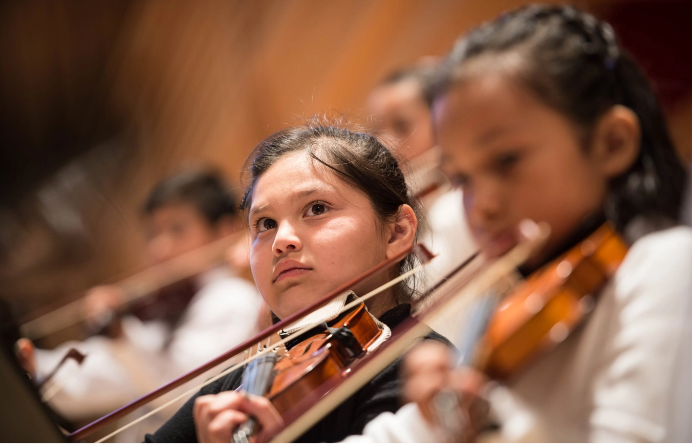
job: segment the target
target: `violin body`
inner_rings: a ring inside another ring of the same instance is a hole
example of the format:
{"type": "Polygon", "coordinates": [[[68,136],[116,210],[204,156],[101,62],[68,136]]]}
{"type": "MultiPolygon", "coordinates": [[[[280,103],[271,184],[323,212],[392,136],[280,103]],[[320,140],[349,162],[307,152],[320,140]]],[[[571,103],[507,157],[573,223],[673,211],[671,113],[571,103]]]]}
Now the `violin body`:
{"type": "Polygon", "coordinates": [[[493,379],[507,379],[536,357],[541,355],[564,340],[594,307],[596,295],[615,272],[626,255],[628,248],[624,241],[615,231],[607,222],[571,249],[533,274],[500,302],[491,319],[480,350],[480,369],[493,379]]]}
{"type": "Polygon", "coordinates": [[[267,396],[281,414],[285,413],[299,401],[312,393],[327,380],[344,377],[349,364],[357,358],[383,333],[364,307],[362,303],[332,325],[330,330],[323,331],[298,343],[289,350],[286,356],[279,359],[274,368],[275,373],[273,383],[267,396]],[[334,330],[346,328],[352,333],[353,341],[348,345],[334,330]]]}

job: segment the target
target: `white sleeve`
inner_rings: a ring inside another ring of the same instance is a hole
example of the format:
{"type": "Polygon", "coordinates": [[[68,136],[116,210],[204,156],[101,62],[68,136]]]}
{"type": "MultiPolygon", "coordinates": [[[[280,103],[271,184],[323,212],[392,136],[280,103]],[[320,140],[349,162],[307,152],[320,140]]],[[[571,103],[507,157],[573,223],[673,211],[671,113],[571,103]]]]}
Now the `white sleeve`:
{"type": "Polygon", "coordinates": [[[448,440],[443,432],[438,428],[430,424],[422,415],[416,403],[410,403],[405,405],[395,413],[386,412],[379,415],[365,426],[362,435],[356,435],[347,437],[343,442],[350,443],[384,443],[388,442],[395,443],[432,442],[445,442],[448,440]]]}
{"type": "MultiPolygon", "coordinates": [[[[225,278],[207,285],[195,295],[167,346],[165,340],[170,331],[163,323],[155,321],[143,323],[130,315],[123,319],[124,336],[115,340],[97,336],[80,343],[68,343],[55,350],[37,350],[36,357],[39,376],[43,376],[53,368],[69,347],[75,347],[88,356],[80,367],[74,362],[67,363],[55,376],[56,388],[61,387],[48,403],[57,411],[68,419],[79,419],[109,412],[145,394],[222,354],[250,337],[255,333],[261,300],[254,286],[238,278],[225,278]]],[[[233,360],[222,364],[228,366],[233,360]]]]}
{"type": "Polygon", "coordinates": [[[147,355],[137,348],[131,346],[129,341],[121,339],[115,340],[97,336],[80,343],[67,343],[54,350],[36,350],[36,363],[39,376],[43,377],[54,368],[70,347],[75,348],[87,356],[80,366],[73,361],[67,362],[47,385],[43,396],[50,396],[48,404],[68,420],[79,420],[107,413],[137,398],[149,387],[136,369],[146,367],[147,355]]]}
{"type": "Polygon", "coordinates": [[[615,277],[615,315],[609,327],[609,336],[602,341],[604,361],[596,368],[591,423],[590,441],[692,441],[692,321],[692,230],[683,226],[644,237],[633,245],[615,277]]]}
{"type": "MultiPolygon", "coordinates": [[[[253,336],[256,332],[259,314],[262,301],[254,286],[239,278],[232,277],[215,282],[205,287],[196,295],[183,320],[174,333],[163,360],[162,369],[172,379],[205,363],[253,336]]],[[[227,365],[234,361],[228,361],[227,365]]]]}

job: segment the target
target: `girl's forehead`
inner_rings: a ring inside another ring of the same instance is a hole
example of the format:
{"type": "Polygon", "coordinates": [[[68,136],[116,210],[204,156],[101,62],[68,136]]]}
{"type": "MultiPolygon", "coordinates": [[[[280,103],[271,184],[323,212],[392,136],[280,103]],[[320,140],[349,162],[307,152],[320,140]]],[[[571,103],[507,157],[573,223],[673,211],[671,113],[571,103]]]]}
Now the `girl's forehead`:
{"type": "Polygon", "coordinates": [[[312,158],[306,150],[293,153],[286,154],[265,171],[258,179],[253,192],[251,212],[255,212],[259,208],[275,202],[288,201],[318,193],[339,193],[346,185],[344,181],[339,178],[328,168],[312,158]]]}
{"type": "Polygon", "coordinates": [[[532,127],[543,126],[556,120],[564,121],[566,117],[552,107],[548,106],[519,81],[505,75],[498,74],[484,77],[471,77],[452,86],[434,105],[433,114],[438,135],[450,129],[462,132],[476,143],[483,145],[497,134],[515,132],[532,127]]]}

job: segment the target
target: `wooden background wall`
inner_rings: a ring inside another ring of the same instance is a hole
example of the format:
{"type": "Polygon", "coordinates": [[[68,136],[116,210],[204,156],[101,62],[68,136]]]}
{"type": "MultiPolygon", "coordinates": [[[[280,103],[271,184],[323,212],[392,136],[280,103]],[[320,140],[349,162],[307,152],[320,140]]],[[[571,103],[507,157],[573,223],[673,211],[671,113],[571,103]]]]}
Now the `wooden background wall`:
{"type": "MultiPolygon", "coordinates": [[[[5,249],[0,276],[0,292],[11,300],[20,315],[52,301],[70,299],[89,286],[126,274],[141,266],[142,242],[139,232],[138,207],[154,182],[188,164],[213,163],[228,175],[235,187],[240,188],[240,170],[249,151],[268,134],[314,114],[332,111],[365,121],[364,100],[370,88],[392,69],[413,63],[422,56],[444,54],[461,32],[523,2],[516,0],[347,0],[159,1],[48,2],[38,0],[3,4],[0,47],[4,55],[2,90],[17,121],[10,129],[3,155],[26,148],[27,155],[13,167],[18,177],[12,188],[30,189],[5,209],[5,249]],[[71,168],[52,169],[45,164],[78,147],[81,153],[71,168]],[[68,213],[60,231],[61,208],[68,213]],[[39,179],[24,184],[20,178],[35,176],[39,179]]],[[[692,113],[689,83],[675,84],[667,108],[683,157],[691,161],[690,124],[692,113]]],[[[595,1],[576,2],[598,16],[617,19],[626,11],[661,3],[684,9],[689,2],[595,1]]],[[[669,50],[690,51],[687,42],[671,41],[669,50]]],[[[682,22],[689,40],[690,14],[682,22]]],[[[653,39],[646,25],[640,31],[653,39]]]]}

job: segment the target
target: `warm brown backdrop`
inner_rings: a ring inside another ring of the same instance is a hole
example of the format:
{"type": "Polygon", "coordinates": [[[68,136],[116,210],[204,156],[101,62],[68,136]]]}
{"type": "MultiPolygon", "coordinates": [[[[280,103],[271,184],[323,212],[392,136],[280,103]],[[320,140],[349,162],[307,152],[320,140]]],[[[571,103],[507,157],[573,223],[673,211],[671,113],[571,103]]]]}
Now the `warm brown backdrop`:
{"type": "MultiPolygon", "coordinates": [[[[128,274],[141,266],[142,243],[138,230],[138,205],[154,182],[187,164],[213,163],[227,173],[234,186],[239,187],[241,165],[253,146],[270,133],[315,113],[332,111],[363,120],[366,92],[389,71],[428,55],[443,55],[462,31],[524,2],[513,0],[380,0],[140,1],[47,1],[6,2],[0,8],[0,49],[3,53],[0,86],[5,114],[3,160],[9,169],[2,196],[8,203],[0,209],[1,248],[0,290],[21,315],[56,300],[69,300],[91,285],[128,274]]],[[[576,3],[597,15],[611,20],[661,86],[674,134],[686,162],[692,161],[690,75],[690,1],[614,1],[590,0],[576,3]]]]}

